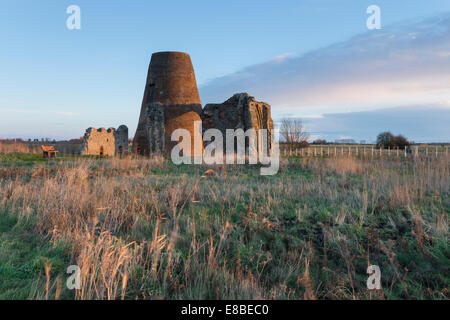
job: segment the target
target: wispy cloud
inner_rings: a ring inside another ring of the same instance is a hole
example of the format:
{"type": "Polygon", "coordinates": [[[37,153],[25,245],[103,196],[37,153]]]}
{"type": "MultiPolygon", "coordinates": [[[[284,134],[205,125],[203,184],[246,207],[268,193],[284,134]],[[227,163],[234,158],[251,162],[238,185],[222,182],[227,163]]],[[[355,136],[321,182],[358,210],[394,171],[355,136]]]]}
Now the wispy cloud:
{"type": "Polygon", "coordinates": [[[236,73],[215,79],[200,88],[203,103],[223,101],[234,93],[246,91],[260,99],[272,104],[274,113],[281,112],[294,112],[301,115],[319,115],[324,113],[369,110],[380,108],[441,103],[450,100],[450,12],[430,18],[406,22],[356,36],[345,42],[339,43],[299,56],[288,54],[277,57],[266,63],[250,66],[236,73]]]}
{"type": "Polygon", "coordinates": [[[291,57],[295,54],[292,52],[286,52],[288,53],[281,54],[274,57],[273,62],[276,63],[281,63],[285,61],[290,57],[291,57]]]}
{"type": "Polygon", "coordinates": [[[417,142],[450,142],[450,104],[440,104],[431,106],[418,106],[391,108],[370,111],[326,114],[319,118],[308,118],[302,117],[307,131],[311,133],[311,136],[323,138],[330,141],[344,137],[358,140],[374,141],[378,133],[385,131],[391,131],[396,134],[403,134],[408,138],[417,142]]]}

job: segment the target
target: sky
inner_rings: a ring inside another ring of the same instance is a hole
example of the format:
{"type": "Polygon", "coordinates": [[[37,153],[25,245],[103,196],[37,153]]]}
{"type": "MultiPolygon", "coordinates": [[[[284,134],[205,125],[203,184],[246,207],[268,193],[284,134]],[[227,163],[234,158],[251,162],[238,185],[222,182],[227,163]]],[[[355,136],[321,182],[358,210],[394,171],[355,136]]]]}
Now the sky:
{"type": "Polygon", "coordinates": [[[183,51],[189,53],[194,66],[202,104],[222,102],[237,92],[246,92],[272,105],[272,116],[276,122],[285,117],[301,118],[313,138],[324,138],[331,141],[343,138],[372,141],[380,131],[390,130],[418,142],[450,142],[450,1],[446,0],[295,0],[272,1],[236,0],[219,1],[87,0],[0,0],[0,137],[67,139],[81,137],[87,127],[116,127],[126,123],[132,137],[136,129],[148,65],[153,51],[183,51]],[[68,30],[66,8],[77,4],[81,10],[81,30],[68,30]],[[366,8],[376,4],[381,10],[381,30],[368,30],[366,8]]]}

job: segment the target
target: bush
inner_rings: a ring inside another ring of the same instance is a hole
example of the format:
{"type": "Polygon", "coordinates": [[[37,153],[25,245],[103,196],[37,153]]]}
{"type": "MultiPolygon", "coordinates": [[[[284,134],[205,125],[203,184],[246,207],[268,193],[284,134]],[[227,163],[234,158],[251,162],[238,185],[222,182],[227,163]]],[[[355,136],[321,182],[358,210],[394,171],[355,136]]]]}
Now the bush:
{"type": "Polygon", "coordinates": [[[399,135],[395,137],[395,139],[396,147],[400,149],[404,149],[410,146],[410,144],[408,140],[403,136],[401,135],[399,135]]]}
{"type": "Polygon", "coordinates": [[[307,141],[303,141],[301,142],[297,145],[301,148],[307,148],[309,147],[309,143],[307,141]]]}
{"type": "Polygon", "coordinates": [[[400,149],[404,149],[410,146],[410,144],[408,140],[402,135],[395,136],[390,132],[382,132],[384,133],[380,133],[377,137],[377,145],[376,143],[377,148],[392,149],[398,148],[400,149]]]}

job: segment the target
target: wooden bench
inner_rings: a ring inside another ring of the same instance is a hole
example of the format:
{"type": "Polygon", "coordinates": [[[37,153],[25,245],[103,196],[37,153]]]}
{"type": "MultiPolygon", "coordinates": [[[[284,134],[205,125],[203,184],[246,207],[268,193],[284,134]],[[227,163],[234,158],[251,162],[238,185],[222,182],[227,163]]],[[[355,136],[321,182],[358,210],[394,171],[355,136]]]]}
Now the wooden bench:
{"type": "Polygon", "coordinates": [[[43,157],[46,158],[56,158],[56,154],[58,151],[54,149],[54,146],[49,146],[41,145],[41,148],[43,152],[43,157]]]}

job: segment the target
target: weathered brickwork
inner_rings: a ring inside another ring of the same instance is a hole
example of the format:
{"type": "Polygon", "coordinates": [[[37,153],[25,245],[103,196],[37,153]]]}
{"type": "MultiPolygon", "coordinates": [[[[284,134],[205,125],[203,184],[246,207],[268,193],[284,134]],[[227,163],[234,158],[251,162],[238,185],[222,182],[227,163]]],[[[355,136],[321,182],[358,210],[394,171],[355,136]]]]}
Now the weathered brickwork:
{"type": "Polygon", "coordinates": [[[128,128],[124,125],[120,125],[118,129],[112,128],[107,129],[103,128],[96,129],[91,127],[86,130],[83,140],[81,148],[81,155],[93,155],[112,156],[124,154],[128,153],[128,128]]]}
{"type": "Polygon", "coordinates": [[[192,133],[194,129],[194,121],[200,121],[201,103],[198,91],[194,72],[191,60],[188,54],[180,52],[159,52],[153,54],[150,62],[138,126],[133,142],[133,151],[142,155],[147,155],[155,153],[160,153],[169,154],[176,142],[171,142],[171,135],[174,130],[181,128],[188,130],[192,133]]]}
{"type": "MultiPolygon", "coordinates": [[[[237,93],[221,104],[207,104],[202,112],[203,130],[204,131],[211,128],[219,129],[225,137],[226,129],[241,129],[245,131],[251,128],[257,132],[261,129],[267,129],[268,139],[267,146],[269,151],[271,146],[271,139],[273,128],[273,122],[271,116],[271,109],[270,105],[264,102],[259,102],[255,100],[255,98],[246,93],[237,93]]],[[[262,146],[261,139],[258,139],[258,151],[262,146]]],[[[248,148],[248,140],[245,147],[248,148]]]]}
{"type": "MultiPolygon", "coordinates": [[[[269,151],[271,146],[271,136],[273,129],[273,122],[271,118],[271,108],[269,104],[256,101],[255,98],[245,93],[236,94],[222,104],[207,104],[203,111],[197,87],[194,70],[189,55],[181,52],[159,52],[153,54],[149,66],[138,125],[133,141],[133,152],[142,155],[163,154],[168,156],[178,141],[172,142],[171,136],[175,129],[186,129],[191,135],[191,152],[203,150],[203,145],[198,149],[194,149],[194,141],[202,143],[202,133],[210,128],[217,128],[225,135],[227,129],[241,129],[245,131],[251,128],[257,132],[261,129],[266,129],[268,133],[268,141],[267,146],[269,151]],[[195,121],[202,122],[203,132],[197,131],[194,125],[195,121]]],[[[262,150],[262,142],[258,137],[258,150],[262,150]]],[[[195,157],[202,156],[191,153],[195,157]]],[[[248,149],[248,140],[246,145],[248,149]]]]}

